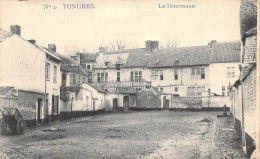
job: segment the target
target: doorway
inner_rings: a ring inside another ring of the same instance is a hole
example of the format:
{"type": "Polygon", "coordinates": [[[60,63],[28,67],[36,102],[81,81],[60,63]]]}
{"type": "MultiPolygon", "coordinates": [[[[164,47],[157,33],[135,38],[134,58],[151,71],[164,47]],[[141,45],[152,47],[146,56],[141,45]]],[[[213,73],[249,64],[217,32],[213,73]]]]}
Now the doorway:
{"type": "Polygon", "coordinates": [[[118,110],[118,99],[117,98],[113,98],[113,110],[118,110]]]}
{"type": "Polygon", "coordinates": [[[38,113],[37,119],[37,123],[41,123],[41,117],[42,113],[41,115],[42,105],[42,98],[38,98],[38,104],[37,115],[38,113]]]}
{"type": "Polygon", "coordinates": [[[129,96],[124,96],[123,99],[123,106],[124,108],[128,108],[129,106],[129,96]]]}

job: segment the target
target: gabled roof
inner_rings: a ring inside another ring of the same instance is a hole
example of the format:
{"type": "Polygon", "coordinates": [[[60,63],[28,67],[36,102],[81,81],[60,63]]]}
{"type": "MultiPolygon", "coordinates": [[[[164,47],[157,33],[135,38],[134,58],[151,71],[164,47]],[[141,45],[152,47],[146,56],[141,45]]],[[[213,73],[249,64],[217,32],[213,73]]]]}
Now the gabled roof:
{"type": "Polygon", "coordinates": [[[13,34],[4,30],[0,29],[0,42],[1,42],[8,38],[12,36],[13,34]]]}
{"type": "Polygon", "coordinates": [[[130,53],[127,60],[125,67],[146,67],[147,65],[148,59],[151,54],[152,53],[147,53],[146,49],[145,48],[141,48],[139,49],[133,49],[130,51],[129,51],[130,53]]]}
{"type": "Polygon", "coordinates": [[[196,46],[194,47],[185,47],[177,48],[169,50],[159,50],[156,52],[151,54],[148,60],[147,67],[153,68],[162,67],[174,67],[183,66],[202,65],[206,65],[210,64],[210,61],[209,50],[207,46],[196,46]]]}
{"type": "Polygon", "coordinates": [[[85,83],[89,85],[100,93],[105,93],[107,92],[100,87],[92,84],[87,83],[85,83]]]}
{"type": "Polygon", "coordinates": [[[122,94],[136,94],[137,93],[136,89],[135,89],[132,87],[117,87],[117,91],[115,92],[122,94]]]}
{"type": "Polygon", "coordinates": [[[0,87],[0,95],[6,95],[9,91],[10,93],[10,89],[11,91],[14,87],[7,86],[5,87],[0,87]]]}
{"type": "Polygon", "coordinates": [[[221,63],[236,62],[240,62],[240,42],[238,41],[236,42],[232,42],[216,43],[212,45],[211,58],[211,63],[221,63]]]}
{"type": "Polygon", "coordinates": [[[65,101],[69,100],[67,94],[67,92],[75,92],[75,96],[77,97],[79,93],[82,88],[83,87],[77,86],[61,86],[60,89],[60,98],[65,101]]]}
{"type": "Polygon", "coordinates": [[[143,89],[136,94],[139,96],[156,96],[161,94],[158,90],[158,89],[154,87],[149,87],[151,88],[147,88],[143,89]]]}
{"type": "Polygon", "coordinates": [[[97,53],[80,53],[80,59],[82,63],[92,62],[96,62],[96,60],[99,54],[97,53]]]}
{"type": "Polygon", "coordinates": [[[98,58],[97,59],[95,68],[116,68],[116,64],[120,64],[120,67],[125,67],[126,62],[129,54],[128,52],[105,52],[107,53],[103,53],[99,54],[98,58]],[[105,62],[108,62],[108,66],[105,66],[105,62]]]}

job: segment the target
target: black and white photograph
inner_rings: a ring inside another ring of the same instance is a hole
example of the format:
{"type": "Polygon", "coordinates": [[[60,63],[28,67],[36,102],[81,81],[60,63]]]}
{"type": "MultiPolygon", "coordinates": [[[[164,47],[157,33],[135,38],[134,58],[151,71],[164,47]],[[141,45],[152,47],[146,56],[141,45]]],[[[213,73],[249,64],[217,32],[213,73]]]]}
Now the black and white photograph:
{"type": "Polygon", "coordinates": [[[1,0],[0,5],[0,159],[148,159],[260,159],[259,122],[260,117],[259,100],[259,39],[259,0],[113,0],[109,1],[98,0],[1,0]]]}

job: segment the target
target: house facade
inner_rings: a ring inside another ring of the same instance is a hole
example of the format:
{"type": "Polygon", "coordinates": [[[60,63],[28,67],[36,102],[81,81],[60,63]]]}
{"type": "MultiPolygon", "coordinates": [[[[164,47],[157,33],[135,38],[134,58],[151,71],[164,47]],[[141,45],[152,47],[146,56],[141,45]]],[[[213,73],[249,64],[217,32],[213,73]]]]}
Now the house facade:
{"type": "Polygon", "coordinates": [[[59,115],[59,90],[60,80],[59,76],[60,62],[59,58],[54,55],[41,47],[35,44],[35,40],[28,40],[23,39],[20,35],[21,31],[21,27],[17,25],[10,26],[12,32],[11,33],[1,30],[1,40],[0,44],[1,56],[5,58],[1,58],[1,86],[4,87],[9,86],[13,87],[13,91],[17,93],[16,101],[17,99],[17,106],[26,120],[31,122],[32,124],[35,123],[41,124],[44,119],[52,118],[54,114],[54,107],[56,111],[55,115],[59,115]],[[52,97],[55,96],[57,102],[55,103],[52,97]]]}
{"type": "Polygon", "coordinates": [[[228,89],[232,83],[238,79],[239,75],[240,47],[240,42],[228,42],[218,43],[215,41],[211,41],[207,46],[183,47],[170,49],[158,50],[158,42],[154,41],[146,41],[146,48],[133,49],[110,52],[103,52],[96,58],[96,62],[93,66],[93,84],[97,85],[110,92],[114,92],[118,86],[133,87],[138,91],[144,89],[147,84],[158,89],[161,93],[172,94],[179,96],[197,97],[208,96],[208,90],[210,89],[212,95],[229,96],[228,89]],[[219,73],[223,76],[214,76],[219,73]],[[214,80],[217,78],[222,78],[218,80],[214,80]]]}

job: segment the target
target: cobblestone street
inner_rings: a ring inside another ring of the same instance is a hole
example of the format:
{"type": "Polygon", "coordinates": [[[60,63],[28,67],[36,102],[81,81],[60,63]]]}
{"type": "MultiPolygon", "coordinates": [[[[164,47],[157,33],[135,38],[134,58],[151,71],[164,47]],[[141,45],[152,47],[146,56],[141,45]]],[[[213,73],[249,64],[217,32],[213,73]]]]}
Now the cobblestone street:
{"type": "Polygon", "coordinates": [[[73,119],[65,122],[57,122],[48,127],[39,127],[35,129],[28,130],[26,134],[19,136],[1,136],[1,152],[11,158],[104,158],[148,158],[157,159],[162,158],[166,159],[177,158],[189,158],[198,159],[202,158],[223,159],[227,158],[242,159],[246,158],[240,146],[240,141],[233,127],[229,117],[217,118],[217,115],[223,112],[184,112],[162,111],[153,111],[151,112],[122,112],[110,113],[89,117],[73,119]]]}

